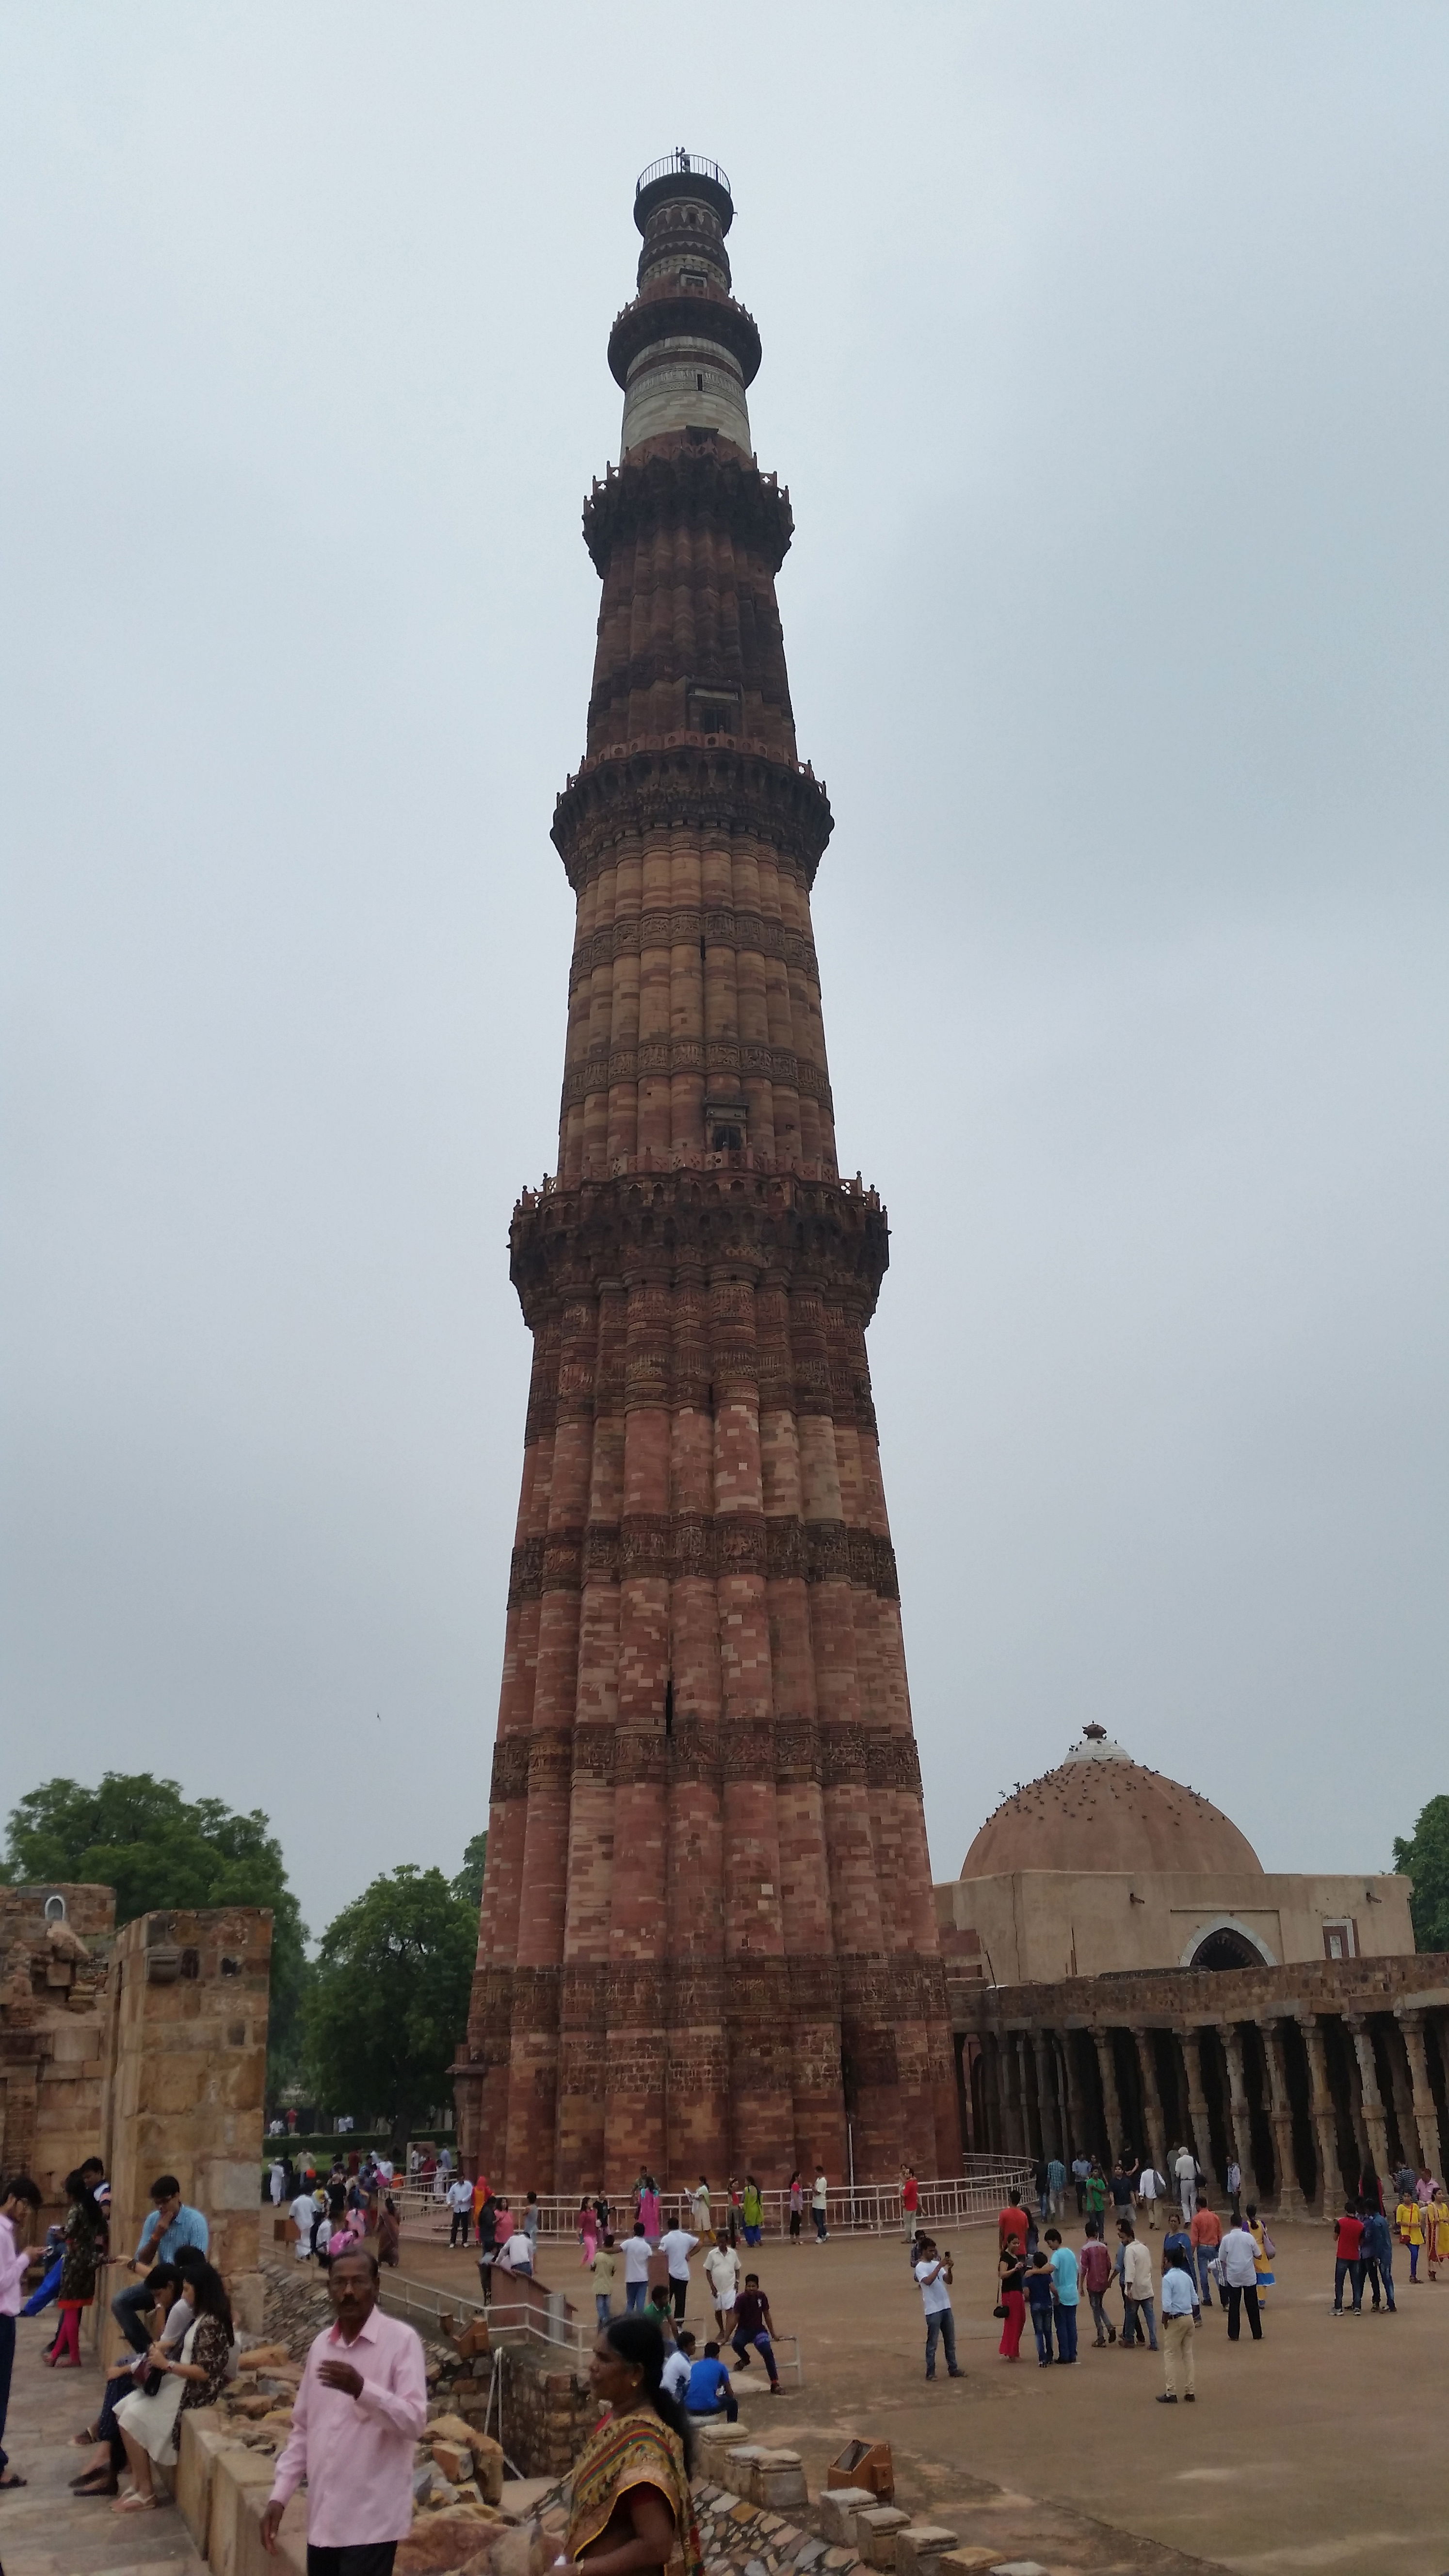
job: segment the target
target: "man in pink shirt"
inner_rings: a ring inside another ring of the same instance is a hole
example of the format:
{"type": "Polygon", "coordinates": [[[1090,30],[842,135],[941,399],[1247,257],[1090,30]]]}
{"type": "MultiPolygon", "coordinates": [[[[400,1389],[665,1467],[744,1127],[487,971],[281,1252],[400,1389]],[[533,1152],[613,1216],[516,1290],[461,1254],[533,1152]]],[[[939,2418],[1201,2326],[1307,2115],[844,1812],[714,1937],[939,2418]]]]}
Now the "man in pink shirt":
{"type": "Polygon", "coordinates": [[[427,2396],[423,2347],[415,2329],[378,2309],[379,2270],[373,2255],[351,2248],[329,2269],[329,2289],[336,2321],[311,2344],[294,2409],[292,2431],[280,2459],[262,2523],[263,2546],[274,2553],[284,2507],[305,2476],[308,2489],[308,2576],[392,2576],[395,2548],[411,2529],[414,2447],[427,2425],[427,2396]]]}
{"type": "Polygon", "coordinates": [[[9,2468],[3,2441],[14,2356],[17,2318],[21,2302],[21,2288],[27,2272],[41,2260],[37,2252],[23,2250],[17,2243],[16,2226],[32,2217],[41,2204],[40,2189],[28,2175],[18,2175],[3,2186],[4,2196],[0,2203],[0,2488],[21,2487],[27,2482],[9,2468]]]}

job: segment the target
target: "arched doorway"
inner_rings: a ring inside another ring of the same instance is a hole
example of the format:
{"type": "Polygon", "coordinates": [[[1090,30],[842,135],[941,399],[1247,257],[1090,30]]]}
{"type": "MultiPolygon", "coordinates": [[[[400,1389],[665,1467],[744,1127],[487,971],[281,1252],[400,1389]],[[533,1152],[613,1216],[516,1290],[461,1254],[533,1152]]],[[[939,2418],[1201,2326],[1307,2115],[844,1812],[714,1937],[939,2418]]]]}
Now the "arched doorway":
{"type": "Polygon", "coordinates": [[[1262,1954],[1245,1935],[1225,1925],[1213,1930],[1198,1943],[1188,1963],[1193,1968],[1216,1970],[1236,1970],[1263,1965],[1262,1954]]]}

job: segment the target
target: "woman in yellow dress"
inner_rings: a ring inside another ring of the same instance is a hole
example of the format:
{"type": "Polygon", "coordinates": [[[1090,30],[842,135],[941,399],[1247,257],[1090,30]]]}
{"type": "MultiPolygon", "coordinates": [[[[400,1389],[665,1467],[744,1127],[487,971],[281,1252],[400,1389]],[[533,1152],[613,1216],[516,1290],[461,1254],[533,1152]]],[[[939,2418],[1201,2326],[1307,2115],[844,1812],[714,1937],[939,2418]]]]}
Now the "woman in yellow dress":
{"type": "Polygon", "coordinates": [[[691,2427],[682,2406],[661,2387],[666,2348],[659,2327],[644,2314],[612,2318],[599,2332],[590,2365],[590,2385],[609,2409],[585,2444],[572,2473],[572,2509],[564,2551],[570,2561],[587,2561],[592,2576],[637,2576],[637,2571],[668,2570],[668,2576],[702,2576],[702,2561],[690,2493],[691,2427]]]}
{"type": "Polygon", "coordinates": [[[1424,2212],[1424,2232],[1429,2278],[1431,2282],[1435,2280],[1439,2262],[1449,2263],[1449,2203],[1446,2199],[1442,2185],[1436,2183],[1433,2197],[1424,2212]]]}
{"type": "Polygon", "coordinates": [[[1411,2284],[1418,2285],[1418,2264],[1424,2241],[1424,2211],[1417,2198],[1412,2193],[1406,2195],[1396,2207],[1395,2223],[1400,2242],[1408,2248],[1411,2284]]]}

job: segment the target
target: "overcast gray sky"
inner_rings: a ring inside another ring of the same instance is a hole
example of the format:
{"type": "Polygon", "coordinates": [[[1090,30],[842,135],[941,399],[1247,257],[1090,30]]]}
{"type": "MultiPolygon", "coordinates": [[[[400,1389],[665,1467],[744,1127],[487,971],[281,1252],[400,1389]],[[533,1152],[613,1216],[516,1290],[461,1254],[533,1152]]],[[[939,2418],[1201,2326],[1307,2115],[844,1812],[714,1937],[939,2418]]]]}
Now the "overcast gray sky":
{"type": "Polygon", "coordinates": [[[3,306],[5,1800],[55,1772],[150,1767],[274,1817],[314,1930],[380,1868],[457,1859],[485,1809],[529,1351],[505,1272],[512,1199],[554,1163],[572,903],[547,835],[554,794],[581,751],[598,588],[578,534],[580,498],[619,440],[604,341],[633,284],[635,172],[682,141],[732,173],[736,286],[765,338],[751,414],[760,459],[790,483],[799,533],[779,583],[801,747],[828,780],[838,824],[815,894],[842,1162],[881,1185],[895,1233],[872,1350],[937,1875],[951,1874],[997,1793],[1051,1765],[1089,1718],[1228,1808],[1272,1867],[1374,1868],[1445,1774],[1445,1053],[1449,374],[1449,16],[1442,7],[1055,5],[598,8],[11,0],[0,22],[0,300],[3,306]]]}

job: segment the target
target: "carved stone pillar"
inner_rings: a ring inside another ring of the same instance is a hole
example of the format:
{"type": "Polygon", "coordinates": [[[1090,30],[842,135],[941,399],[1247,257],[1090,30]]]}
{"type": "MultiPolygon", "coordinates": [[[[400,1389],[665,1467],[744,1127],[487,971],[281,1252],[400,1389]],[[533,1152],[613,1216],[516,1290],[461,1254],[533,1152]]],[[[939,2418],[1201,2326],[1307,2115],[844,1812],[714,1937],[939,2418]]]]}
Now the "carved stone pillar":
{"type": "Polygon", "coordinates": [[[1341,2197],[1343,2184],[1337,2125],[1328,2078],[1325,2043],[1320,2018],[1309,2012],[1298,2016],[1304,2035],[1310,2075],[1310,2107],[1318,2158],[1318,2207],[1326,2213],[1341,2197]]]}
{"type": "MultiPolygon", "coordinates": [[[[1133,2026],[1131,2033],[1137,2052],[1145,2119],[1151,2136],[1141,2141],[1141,2154],[1161,2171],[1164,2167],[1169,2143],[1166,2132],[1166,2120],[1158,2078],[1151,2029],[1133,2026]]],[[[1170,2187],[1173,2178],[1165,2177],[1170,2187]]]]}
{"type": "Polygon", "coordinates": [[[1244,2201],[1258,2199],[1258,2185],[1253,2166],[1250,2120],[1242,2046],[1236,2026],[1230,2022],[1217,2025],[1224,2053],[1229,2083],[1229,2125],[1233,2150],[1242,2173],[1242,2194],[1244,2201]]]}
{"type": "Polygon", "coordinates": [[[1411,2080],[1414,2121],[1418,2131],[1419,2146],[1418,2162],[1437,2178],[1441,2176],[1441,2151],[1436,2107],[1430,2081],[1422,2011],[1415,2009],[1401,2009],[1395,2014],[1403,2033],[1411,2080]]]}
{"type": "Polygon", "coordinates": [[[1292,2115],[1284,2042],[1278,2021],[1268,2021],[1261,2024],[1270,2090],[1269,2118],[1273,2139],[1278,2181],[1276,2207],[1282,2215],[1296,2214],[1308,2205],[1297,2172],[1294,2150],[1292,2115]]]}
{"type": "Polygon", "coordinates": [[[1363,2119],[1370,2157],[1376,2174],[1382,2179],[1386,2173],[1389,2161],[1387,2120],[1379,2084],[1371,2031],[1367,2016],[1361,2013],[1346,2013],[1343,2018],[1352,2038],[1359,2071],[1363,2119]]]}
{"type": "Polygon", "coordinates": [[[1120,2152],[1123,2142],[1123,2125],[1110,2032],[1095,2025],[1091,2032],[1097,2056],[1103,2094],[1104,2114],[1109,2134],[1107,2151],[1108,2169],[1120,2152]]]}
{"type": "Polygon", "coordinates": [[[1221,2181],[1215,2174],[1209,2116],[1202,2080],[1199,2027],[1189,2025],[1179,2035],[1186,2081],[1192,2149],[1198,2164],[1205,2176],[1221,2181]]]}
{"type": "Polygon", "coordinates": [[[1031,2038],[1035,2072],[1039,2138],[1039,2154],[1048,2159],[1057,2151],[1050,2133],[1054,2118],[1053,2092],[1047,2034],[1039,2028],[1032,2031],[1031,2038]]]}
{"type": "Polygon", "coordinates": [[[1090,2127],[1082,2097],[1071,2030],[1065,2029],[1059,2034],[1065,2075],[1068,2121],[1068,2164],[1079,2154],[1092,2152],[1090,2127]]]}
{"type": "Polygon", "coordinates": [[[1023,2152],[1034,2158],[1040,2152],[1032,2110],[1031,2089],[1028,2073],[1028,2034],[1022,2029],[1015,2034],[1018,2079],[1021,2107],[1023,2152]]]}

